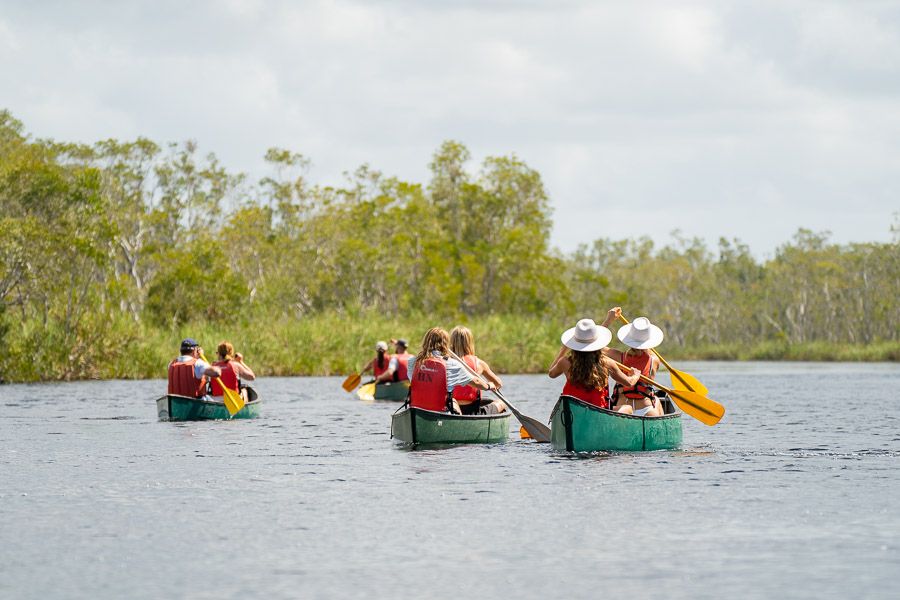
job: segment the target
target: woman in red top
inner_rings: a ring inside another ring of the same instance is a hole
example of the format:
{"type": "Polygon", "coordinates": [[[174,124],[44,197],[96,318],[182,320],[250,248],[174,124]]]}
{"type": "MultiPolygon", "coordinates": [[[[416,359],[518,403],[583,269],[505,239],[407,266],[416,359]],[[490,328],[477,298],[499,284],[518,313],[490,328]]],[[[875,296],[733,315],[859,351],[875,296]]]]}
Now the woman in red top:
{"type": "MultiPolygon", "coordinates": [[[[604,352],[612,359],[638,370],[646,377],[654,378],[660,364],[658,357],[649,350],[661,344],[664,337],[662,330],[645,317],[638,317],[632,322],[620,328],[616,336],[629,348],[624,352],[609,348],[604,352]]],[[[616,411],[634,415],[651,417],[664,415],[664,409],[653,393],[653,387],[640,382],[632,386],[616,385],[613,394],[613,407],[616,411]]],[[[617,317],[622,313],[618,306],[610,310],[617,317]]]]}
{"type": "Polygon", "coordinates": [[[549,377],[554,378],[564,374],[567,380],[562,393],[579,399],[604,409],[609,409],[608,378],[624,385],[633,386],[639,381],[639,371],[633,369],[629,372],[622,369],[611,359],[603,355],[603,349],[612,338],[612,333],[605,327],[596,325],[592,319],[581,319],[575,326],[562,334],[561,339],[563,345],[549,370],[549,377]]]}
{"type": "MultiPolygon", "coordinates": [[[[497,390],[502,387],[502,382],[486,362],[474,355],[474,341],[472,333],[467,327],[457,326],[450,333],[450,349],[466,363],[471,369],[485,380],[494,384],[497,390]]],[[[482,400],[480,391],[473,386],[461,386],[455,388],[452,395],[454,411],[463,414],[496,414],[506,410],[506,405],[498,400],[482,400]]]]}
{"type": "MultiPolygon", "coordinates": [[[[240,380],[255,381],[255,375],[251,368],[244,363],[242,354],[234,351],[233,346],[230,342],[224,341],[218,345],[217,351],[218,359],[213,364],[221,370],[220,380],[230,389],[238,390],[246,403],[248,399],[246,390],[240,388],[240,380]]],[[[218,382],[214,380],[211,382],[212,396],[217,399],[224,397],[224,392],[218,382]]]]}
{"type": "Polygon", "coordinates": [[[378,341],[375,346],[376,356],[360,371],[363,373],[368,372],[371,368],[374,379],[377,379],[384,373],[388,371],[389,366],[392,356],[387,352],[388,348],[387,343],[383,341],[378,341]]]}

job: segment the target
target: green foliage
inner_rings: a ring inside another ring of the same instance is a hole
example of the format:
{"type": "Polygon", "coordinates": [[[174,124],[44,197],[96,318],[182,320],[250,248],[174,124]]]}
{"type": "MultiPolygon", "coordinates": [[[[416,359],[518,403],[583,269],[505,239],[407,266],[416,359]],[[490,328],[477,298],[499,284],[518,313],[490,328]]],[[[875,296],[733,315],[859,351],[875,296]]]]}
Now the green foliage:
{"type": "Polygon", "coordinates": [[[900,359],[900,215],[894,218],[892,243],[832,244],[827,232],[800,231],[770,259],[760,263],[739,240],[720,240],[716,252],[674,231],[671,242],[659,248],[650,239],[598,240],[565,257],[549,247],[552,210],[539,173],[513,155],[487,158],[475,166],[465,145],[448,140],[431,156],[431,179],[423,184],[402,181],[364,165],[347,174],[342,186],[318,186],[308,181],[309,159],[287,149],[271,148],[264,157],[272,172],[255,183],[224,169],[214,154],[201,155],[195,142],[162,146],[143,138],[83,145],[31,139],[8,111],[0,111],[0,342],[12,351],[0,358],[0,373],[9,380],[159,376],[182,336],[199,337],[211,349],[225,338],[243,348],[259,372],[270,374],[347,374],[364,362],[377,338],[405,337],[416,342],[430,326],[466,323],[475,331],[479,350],[499,371],[544,371],[562,330],[584,315],[601,320],[610,306],[621,305],[629,317],[646,314],[666,330],[666,351],[674,357],[846,360],[900,359]]]}

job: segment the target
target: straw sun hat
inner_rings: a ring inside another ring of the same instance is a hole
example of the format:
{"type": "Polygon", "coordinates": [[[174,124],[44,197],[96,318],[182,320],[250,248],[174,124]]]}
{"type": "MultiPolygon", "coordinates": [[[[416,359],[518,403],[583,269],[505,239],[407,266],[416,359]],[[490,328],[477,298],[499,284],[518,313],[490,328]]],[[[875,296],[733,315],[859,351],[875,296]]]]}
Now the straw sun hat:
{"type": "Polygon", "coordinates": [[[617,333],[619,340],[629,347],[636,349],[648,349],[656,347],[663,341],[664,335],[662,330],[657,326],[652,324],[648,318],[644,317],[639,317],[634,319],[631,323],[620,328],[617,333]]]}
{"type": "Polygon", "coordinates": [[[606,346],[612,338],[612,334],[610,330],[603,326],[597,324],[591,319],[582,319],[577,322],[576,326],[568,330],[562,334],[561,339],[562,343],[567,347],[576,351],[589,352],[598,350],[606,346]]]}

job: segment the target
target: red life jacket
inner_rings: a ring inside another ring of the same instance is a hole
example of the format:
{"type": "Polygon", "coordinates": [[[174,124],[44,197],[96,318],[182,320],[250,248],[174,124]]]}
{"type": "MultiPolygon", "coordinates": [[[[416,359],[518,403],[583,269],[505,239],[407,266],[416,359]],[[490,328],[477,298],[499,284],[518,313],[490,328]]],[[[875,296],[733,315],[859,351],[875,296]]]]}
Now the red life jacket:
{"type": "Polygon", "coordinates": [[[410,406],[435,411],[447,411],[450,398],[447,388],[446,367],[444,360],[437,358],[427,358],[423,360],[415,362],[413,377],[410,385],[409,400],[410,406]]]}
{"type": "Polygon", "coordinates": [[[406,352],[402,354],[398,354],[394,356],[398,362],[398,366],[393,376],[393,382],[410,380],[408,373],[408,362],[412,355],[406,352]]]}
{"type": "Polygon", "coordinates": [[[379,357],[377,354],[373,364],[373,374],[376,378],[388,370],[391,357],[391,355],[385,352],[383,356],[383,361],[381,367],[379,367],[379,357]]]}
{"type": "MultiPolygon", "coordinates": [[[[461,404],[469,404],[481,398],[480,390],[468,385],[458,386],[453,389],[452,395],[453,399],[457,400],[461,404]]],[[[464,355],[462,359],[473,371],[477,372],[478,360],[476,356],[472,355],[464,355]]]]}
{"type": "Polygon", "coordinates": [[[168,368],[168,394],[172,394],[189,397],[203,397],[206,393],[206,385],[207,381],[205,375],[198,380],[194,375],[194,367],[197,360],[193,357],[188,360],[180,362],[176,359],[171,362],[168,368]]]}
{"type": "MultiPolygon", "coordinates": [[[[622,363],[627,366],[636,368],[645,376],[650,377],[652,366],[652,355],[648,352],[636,356],[626,352],[622,356],[622,363]]],[[[622,385],[617,383],[614,390],[616,396],[620,393],[624,394],[625,398],[634,400],[653,397],[651,387],[640,381],[632,387],[622,385]]]]}
{"type": "Polygon", "coordinates": [[[574,383],[570,382],[567,375],[566,383],[562,391],[562,394],[571,396],[591,404],[600,408],[609,409],[609,397],[608,390],[605,386],[603,389],[590,389],[574,383]]]}
{"type": "MultiPolygon", "coordinates": [[[[226,360],[224,361],[217,361],[212,364],[215,366],[220,367],[221,371],[220,379],[228,389],[237,391],[239,388],[239,378],[231,365],[231,361],[226,360]]],[[[224,397],[224,392],[216,379],[211,380],[212,396],[224,397]]]]}

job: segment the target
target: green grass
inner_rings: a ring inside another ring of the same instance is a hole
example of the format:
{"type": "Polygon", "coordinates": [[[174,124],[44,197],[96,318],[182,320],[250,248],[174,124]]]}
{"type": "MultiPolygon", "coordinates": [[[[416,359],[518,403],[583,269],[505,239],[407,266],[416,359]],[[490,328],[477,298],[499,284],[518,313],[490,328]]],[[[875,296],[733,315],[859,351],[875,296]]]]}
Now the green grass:
{"type": "MultiPolygon", "coordinates": [[[[498,315],[465,319],[435,319],[420,314],[401,318],[368,313],[350,314],[326,313],[300,319],[256,319],[231,325],[202,323],[171,330],[150,327],[126,318],[115,319],[98,328],[95,323],[89,335],[63,332],[29,322],[6,333],[7,353],[0,363],[0,375],[8,381],[29,381],[79,379],[122,379],[165,378],[167,363],[177,355],[181,338],[192,337],[201,342],[208,358],[213,359],[218,342],[228,339],[244,355],[247,363],[261,376],[320,375],[345,375],[355,372],[373,356],[375,341],[406,337],[414,353],[426,329],[436,325],[449,329],[460,323],[469,327],[475,335],[476,353],[489,362],[495,371],[503,373],[544,373],[559,348],[559,335],[570,324],[559,319],[522,316],[498,315]]],[[[667,360],[873,361],[900,361],[900,342],[883,342],[865,345],[834,344],[819,342],[792,345],[782,342],[766,341],[750,344],[727,344],[691,347],[660,347],[667,360]]]]}

